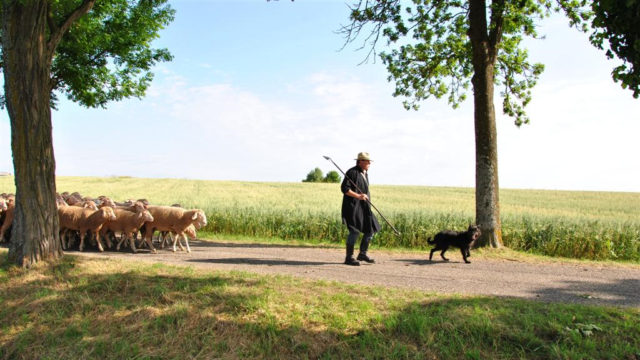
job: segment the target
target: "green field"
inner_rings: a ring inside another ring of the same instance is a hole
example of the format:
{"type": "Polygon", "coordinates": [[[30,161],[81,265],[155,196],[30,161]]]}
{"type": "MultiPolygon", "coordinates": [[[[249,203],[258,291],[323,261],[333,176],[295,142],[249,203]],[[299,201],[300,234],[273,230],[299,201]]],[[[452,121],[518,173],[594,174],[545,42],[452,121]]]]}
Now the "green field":
{"type": "MultiPolygon", "coordinates": [[[[340,244],[344,242],[347,232],[340,219],[340,206],[342,198],[338,184],[306,183],[274,183],[164,179],[147,179],[123,177],[92,178],[76,177],[57,177],[58,192],[68,191],[94,197],[105,195],[117,200],[145,198],[155,204],[169,205],[178,203],[187,208],[200,208],[206,212],[210,224],[203,230],[210,233],[340,244]]],[[[550,256],[597,260],[640,261],[640,193],[586,192],[502,189],[500,193],[504,245],[514,250],[550,256]]],[[[396,237],[386,224],[373,241],[377,247],[420,249],[428,248],[425,239],[444,229],[464,229],[474,221],[475,194],[472,188],[371,185],[373,202],[403,235],[396,237]]],[[[12,177],[1,177],[0,192],[13,192],[15,188],[12,177]]]]}

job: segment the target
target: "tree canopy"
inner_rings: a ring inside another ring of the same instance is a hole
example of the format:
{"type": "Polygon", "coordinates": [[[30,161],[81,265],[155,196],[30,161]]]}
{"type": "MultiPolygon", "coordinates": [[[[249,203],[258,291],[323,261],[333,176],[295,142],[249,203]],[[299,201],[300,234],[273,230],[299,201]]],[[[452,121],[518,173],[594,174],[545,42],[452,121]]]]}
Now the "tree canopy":
{"type": "MultiPolygon", "coordinates": [[[[392,50],[381,52],[379,56],[389,73],[388,81],[395,81],[396,87],[393,96],[406,98],[404,108],[418,110],[420,101],[433,97],[439,99],[446,95],[449,103],[456,109],[466,98],[474,72],[470,14],[470,8],[474,1],[462,0],[414,0],[410,1],[390,0],[362,2],[351,8],[351,25],[343,27],[340,31],[345,37],[347,43],[354,41],[369,23],[374,27],[361,47],[372,46],[368,56],[377,56],[376,44],[382,35],[392,50]]],[[[500,94],[503,98],[503,112],[514,119],[515,124],[519,126],[530,121],[524,109],[531,99],[531,90],[536,84],[544,68],[543,64],[530,62],[527,50],[521,46],[525,36],[537,38],[536,20],[550,16],[552,12],[564,11],[572,25],[586,32],[586,22],[592,14],[584,9],[586,0],[526,0],[494,0],[484,5],[488,19],[484,19],[488,32],[482,36],[488,45],[494,45],[496,52],[487,54],[496,58],[494,80],[501,90],[500,94]]]]}
{"type": "Polygon", "coordinates": [[[595,0],[591,3],[594,14],[592,25],[594,31],[590,38],[593,45],[602,50],[606,41],[610,47],[606,52],[607,57],[611,59],[617,57],[624,63],[614,68],[612,74],[613,80],[621,83],[622,87],[632,91],[634,98],[640,97],[640,0],[595,0]]]}
{"type": "Polygon", "coordinates": [[[58,93],[86,107],[105,107],[109,101],[116,101],[133,96],[142,98],[152,79],[151,67],[159,61],[168,61],[172,57],[166,49],[153,49],[152,44],[161,29],[173,20],[175,11],[163,0],[1,0],[0,18],[2,25],[0,32],[2,51],[1,64],[5,82],[1,105],[7,108],[11,125],[11,141],[16,183],[16,201],[9,256],[10,261],[20,266],[29,267],[42,259],[56,259],[62,255],[56,200],[55,167],[51,115],[51,109],[56,107],[58,93]]]}
{"type": "MultiPolygon", "coordinates": [[[[56,48],[51,65],[51,107],[55,108],[58,101],[56,94],[64,94],[67,98],[84,106],[105,108],[108,102],[121,100],[131,97],[141,98],[153,79],[153,75],[150,70],[156,63],[172,60],[172,56],[167,49],[156,49],[152,47],[152,41],[159,37],[159,31],[174,20],[175,13],[166,0],[101,0],[95,2],[90,11],[73,23],[56,48]]],[[[58,28],[81,3],[77,0],[49,1],[48,34],[52,34],[54,28],[58,28]]]]}
{"type": "Polygon", "coordinates": [[[316,168],[310,171],[307,176],[302,182],[316,182],[335,183],[339,183],[341,180],[341,178],[337,171],[330,171],[324,176],[322,171],[320,168],[316,168]]]}

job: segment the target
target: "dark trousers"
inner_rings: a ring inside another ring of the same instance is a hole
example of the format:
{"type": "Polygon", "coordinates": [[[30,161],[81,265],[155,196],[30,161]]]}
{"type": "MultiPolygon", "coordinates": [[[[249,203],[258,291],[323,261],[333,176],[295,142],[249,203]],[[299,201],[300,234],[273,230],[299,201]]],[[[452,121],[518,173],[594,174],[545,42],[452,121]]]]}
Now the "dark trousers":
{"type": "MultiPolygon", "coordinates": [[[[363,236],[362,240],[360,244],[360,253],[365,254],[366,254],[367,250],[368,250],[369,244],[372,239],[374,235],[374,233],[364,233],[363,236]]],[[[347,237],[347,246],[351,245],[355,245],[360,234],[360,232],[356,230],[350,229],[349,230],[349,234],[347,237]]]]}

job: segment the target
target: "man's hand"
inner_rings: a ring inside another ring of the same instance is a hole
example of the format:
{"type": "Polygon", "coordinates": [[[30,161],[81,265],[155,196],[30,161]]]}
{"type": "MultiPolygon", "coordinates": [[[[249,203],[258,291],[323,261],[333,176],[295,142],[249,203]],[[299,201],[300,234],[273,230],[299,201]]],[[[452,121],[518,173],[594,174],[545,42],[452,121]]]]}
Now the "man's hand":
{"type": "Polygon", "coordinates": [[[351,190],[350,190],[345,194],[359,200],[368,201],[369,199],[367,195],[368,194],[365,194],[357,193],[351,190]]]}

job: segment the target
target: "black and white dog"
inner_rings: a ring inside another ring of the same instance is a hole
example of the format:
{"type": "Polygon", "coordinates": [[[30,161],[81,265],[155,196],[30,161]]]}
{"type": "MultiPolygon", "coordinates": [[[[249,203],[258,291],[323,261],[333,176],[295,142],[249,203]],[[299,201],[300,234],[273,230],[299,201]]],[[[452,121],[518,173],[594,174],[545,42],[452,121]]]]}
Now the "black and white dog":
{"type": "Polygon", "coordinates": [[[450,261],[444,255],[450,246],[460,248],[465,263],[470,263],[467,258],[470,257],[470,249],[481,234],[480,228],[476,225],[469,225],[468,231],[461,232],[445,230],[435,235],[433,242],[430,237],[427,241],[430,244],[435,246],[431,251],[429,260],[432,260],[433,253],[442,249],[441,256],[445,261],[450,261]]]}

